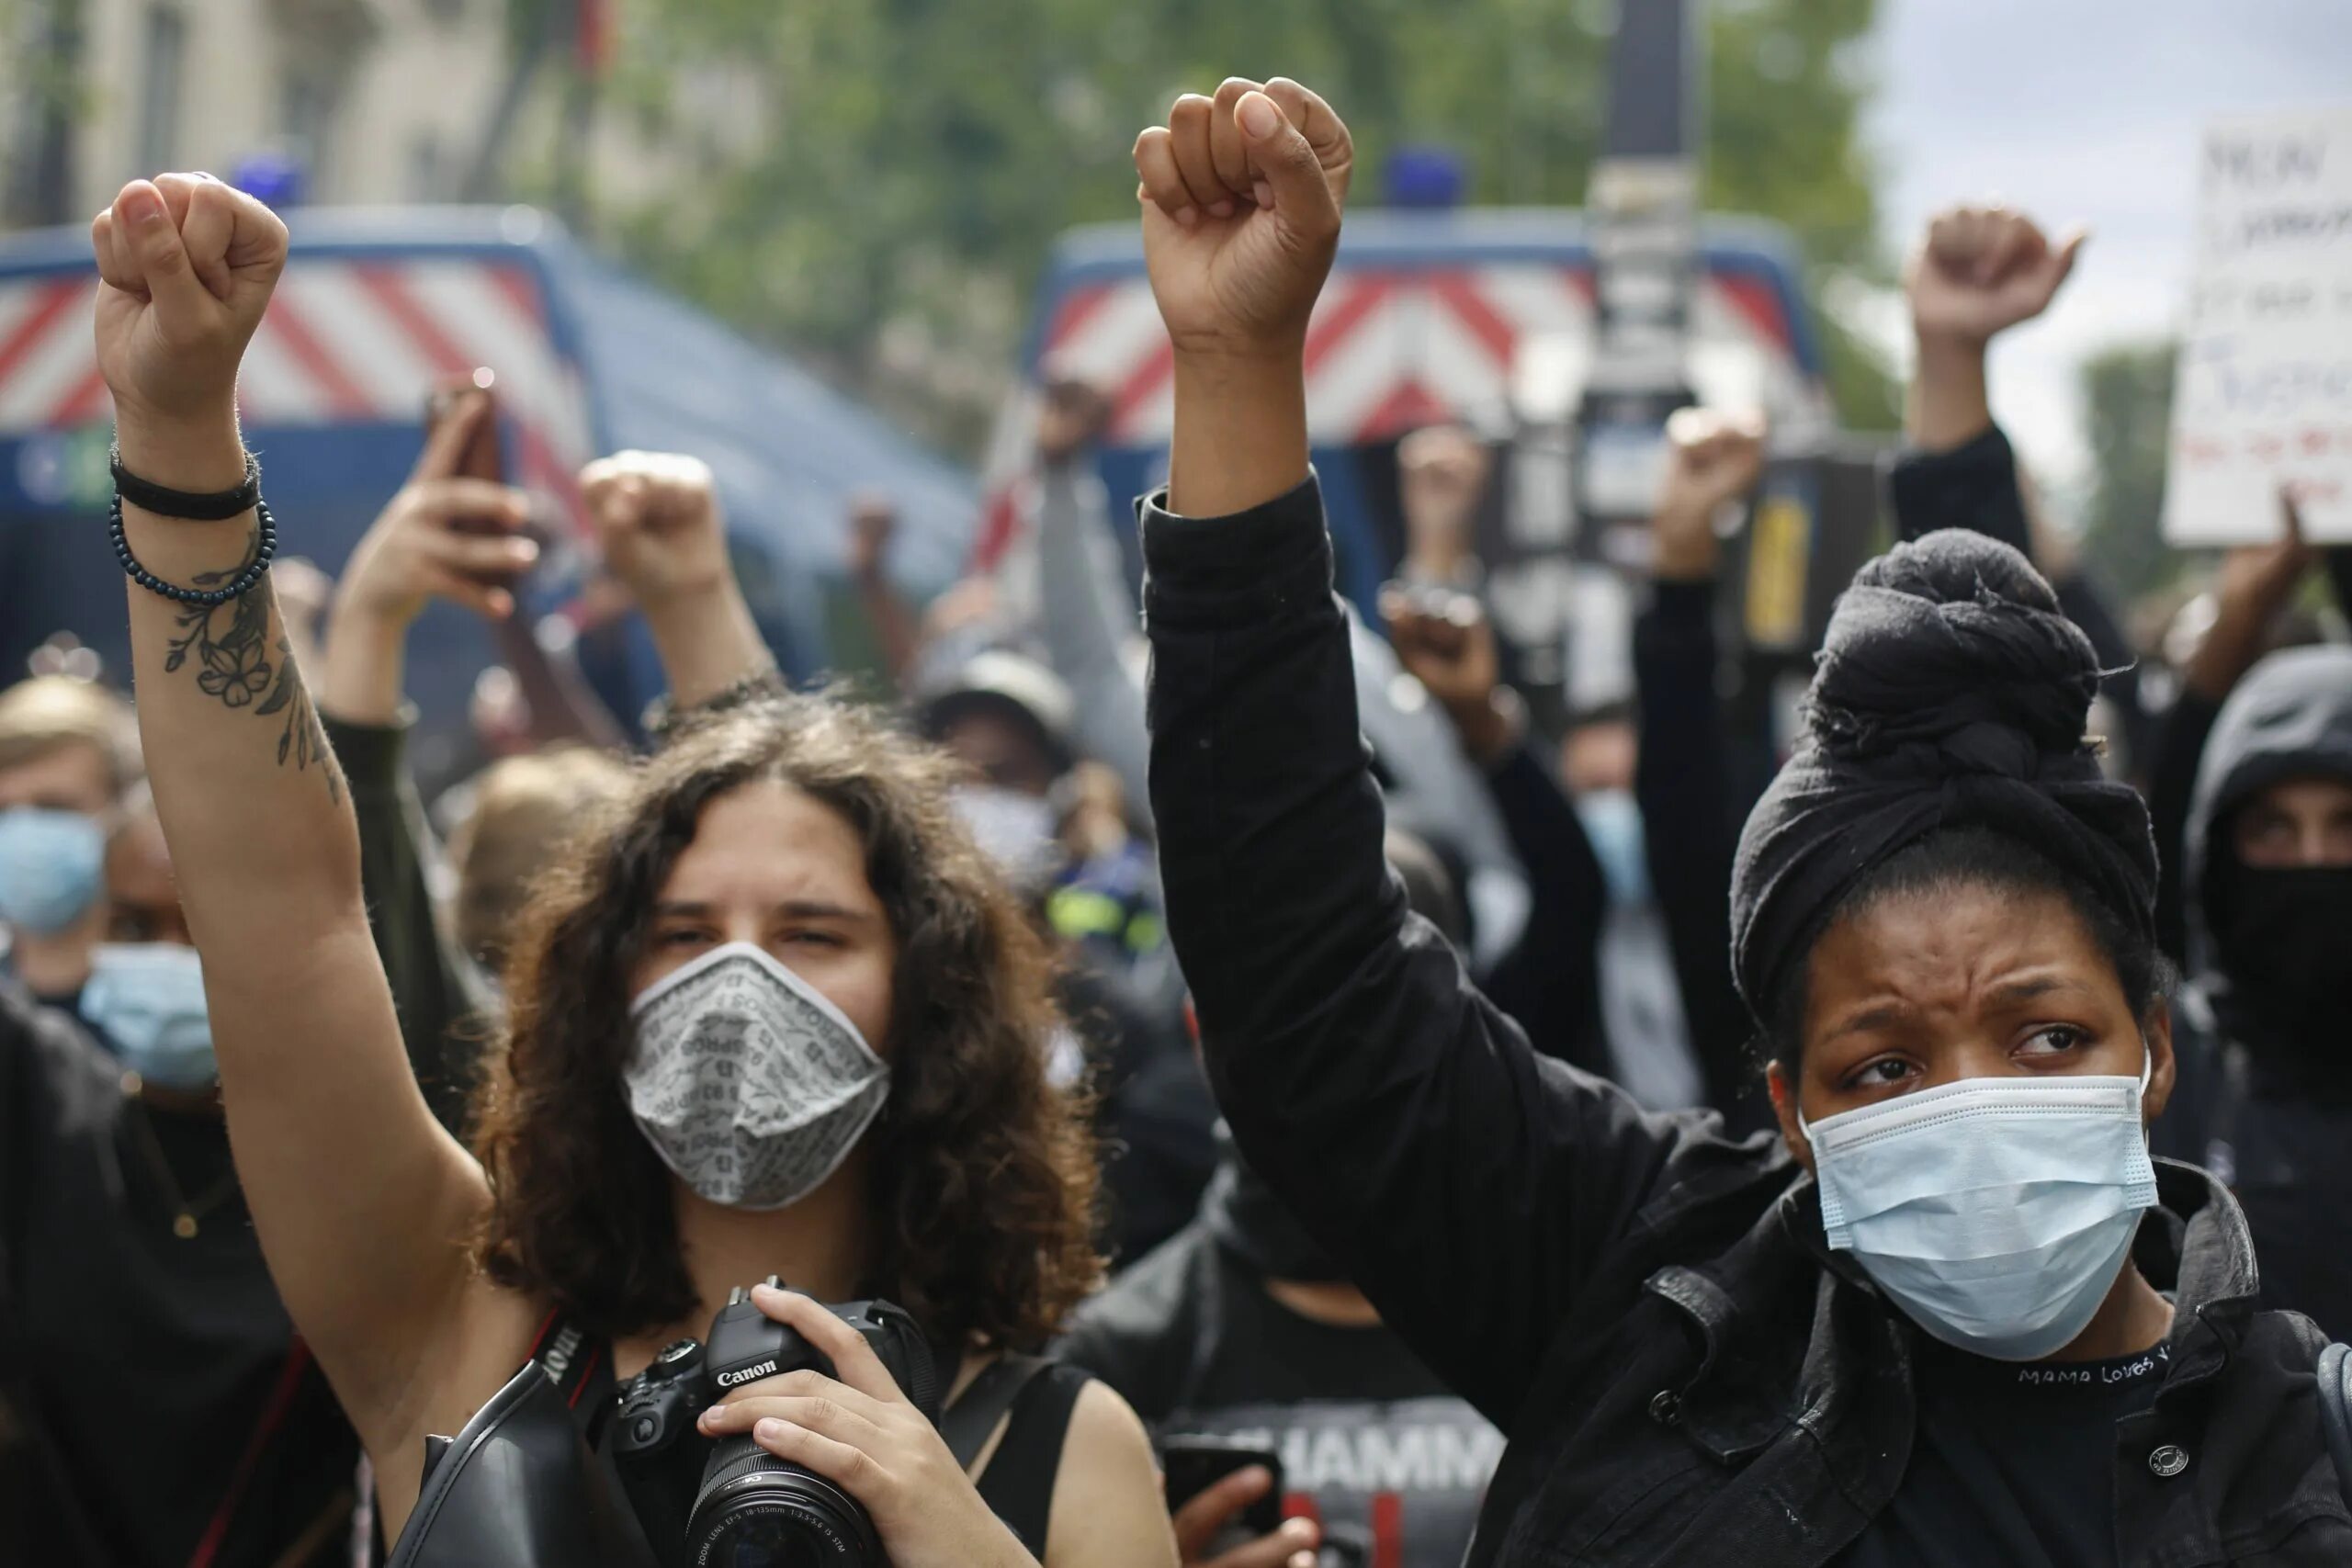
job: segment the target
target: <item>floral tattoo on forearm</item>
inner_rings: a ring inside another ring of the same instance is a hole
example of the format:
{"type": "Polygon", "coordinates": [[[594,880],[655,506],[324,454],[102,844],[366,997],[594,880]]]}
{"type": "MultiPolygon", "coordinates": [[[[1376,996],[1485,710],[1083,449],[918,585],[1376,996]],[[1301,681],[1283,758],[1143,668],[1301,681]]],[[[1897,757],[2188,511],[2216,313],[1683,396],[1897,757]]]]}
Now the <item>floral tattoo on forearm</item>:
{"type": "MultiPolygon", "coordinates": [[[[220,605],[182,605],[178,613],[178,634],[170,639],[164,671],[175,674],[193,658],[198,667],[198,688],[232,710],[251,709],[255,716],[280,722],[277,761],[304,772],[315,763],[323,773],[331,800],[341,801],[342,781],[320,720],[292,658],[289,640],[282,636],[275,642],[275,662],[268,638],[269,599],[266,582],[220,605]]],[[[258,548],[257,533],[244,560],[233,569],[198,574],[195,586],[210,590],[233,579],[258,548]]]]}

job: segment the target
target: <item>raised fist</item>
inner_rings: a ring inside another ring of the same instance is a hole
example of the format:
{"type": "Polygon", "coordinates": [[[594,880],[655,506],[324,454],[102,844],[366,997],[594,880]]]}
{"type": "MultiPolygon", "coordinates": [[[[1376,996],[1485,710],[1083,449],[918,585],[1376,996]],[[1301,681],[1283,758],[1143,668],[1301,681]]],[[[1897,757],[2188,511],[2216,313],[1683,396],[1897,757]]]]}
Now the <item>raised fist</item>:
{"type": "Polygon", "coordinates": [[[2069,275],[2087,235],[2076,229],[2053,248],[2040,228],[2023,215],[1997,206],[1986,208],[1959,207],[1936,215],[1907,269],[1906,287],[1916,333],[1923,339],[1942,337],[1982,344],[2006,328],[2041,314],[2069,275]]]}
{"type": "Polygon", "coordinates": [[[1408,588],[1392,584],[1380,594],[1379,609],[1401,664],[1444,709],[1470,756],[1487,765],[1497,761],[1516,742],[1521,712],[1515,696],[1501,683],[1499,654],[1493,627],[1478,600],[1471,595],[1440,588],[1408,588]]]}
{"type": "Polygon", "coordinates": [[[1100,438],[1112,412],[1111,403],[1097,388],[1082,380],[1067,378],[1054,379],[1045,388],[1038,412],[1036,445],[1039,457],[1048,468],[1066,462],[1100,438]]]}
{"type": "Polygon", "coordinates": [[[337,616],[357,615],[404,628],[436,594],[498,619],[513,613],[511,584],[537,560],[538,550],[533,540],[513,536],[529,518],[529,502],[523,491],[487,480],[458,476],[456,469],[482,421],[492,416],[486,398],[465,398],[432,432],[407,483],[393,496],[356,547],[337,592],[337,616]]]}
{"type": "Polygon", "coordinates": [[[1490,474],[1491,459],[1485,445],[1463,426],[1447,424],[1424,427],[1407,435],[1398,446],[1400,501],[1408,538],[1407,572],[1438,581],[1453,578],[1471,550],[1474,522],[1490,474]]]}
{"type": "Polygon", "coordinates": [[[1320,97],[1294,81],[1277,78],[1263,85],[1235,77],[1223,83],[1213,98],[1186,94],[1172,106],[1167,124],[1144,130],[1134,146],[1148,274],[1165,325],[1179,354],[1247,357],[1296,355],[1335,250],[1354,154],[1348,130],[1320,97]]]}
{"type": "Polygon", "coordinates": [[[92,223],[92,243],[102,283],[96,308],[97,362],[116,404],[119,421],[174,423],[233,413],[237,369],[286,262],[288,237],[284,224],[261,202],[205,175],[173,174],[130,183],[92,223]]]}
{"type": "Polygon", "coordinates": [[[729,581],[731,570],[712,474],[706,464],[691,457],[629,450],[594,461],[582,469],[579,480],[582,499],[600,539],[607,567],[643,605],[718,588],[729,581]]]}
{"type": "Polygon", "coordinates": [[[1766,424],[1760,415],[1689,408],[1677,411],[1667,423],[1668,458],[1652,518],[1654,547],[1653,575],[1668,581],[1690,581],[1713,575],[1719,550],[1713,518],[1722,506],[1749,491],[1761,471],[1766,424]]]}

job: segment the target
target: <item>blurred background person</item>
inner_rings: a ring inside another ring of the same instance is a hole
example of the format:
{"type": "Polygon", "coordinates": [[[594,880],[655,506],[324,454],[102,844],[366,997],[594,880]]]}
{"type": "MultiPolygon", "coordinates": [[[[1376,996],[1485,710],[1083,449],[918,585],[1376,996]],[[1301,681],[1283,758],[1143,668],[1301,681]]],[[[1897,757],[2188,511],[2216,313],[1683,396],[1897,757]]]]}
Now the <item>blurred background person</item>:
{"type": "Polygon", "coordinates": [[[104,869],[107,838],[124,794],[141,777],[137,739],[130,705],[122,697],[92,681],[61,674],[33,677],[0,691],[0,965],[38,1000],[71,1006],[89,973],[90,952],[107,929],[104,869]]]}

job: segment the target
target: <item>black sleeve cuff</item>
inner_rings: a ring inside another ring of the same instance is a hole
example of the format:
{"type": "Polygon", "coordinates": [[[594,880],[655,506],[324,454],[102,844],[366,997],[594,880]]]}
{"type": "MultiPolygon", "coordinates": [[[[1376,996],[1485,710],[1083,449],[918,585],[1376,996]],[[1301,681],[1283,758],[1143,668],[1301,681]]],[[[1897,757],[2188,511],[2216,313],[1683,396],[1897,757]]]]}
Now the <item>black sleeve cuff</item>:
{"type": "Polygon", "coordinates": [[[414,720],[414,709],[406,707],[391,725],[372,725],[349,722],[321,713],[321,719],[333,750],[356,797],[372,792],[388,794],[396,789],[402,776],[406,739],[414,720]]]}
{"type": "Polygon", "coordinates": [[[1294,490],[1245,512],[1220,518],[1193,519],[1166,511],[1164,490],[1138,499],[1136,505],[1147,568],[1146,614],[1171,626],[1252,622],[1305,601],[1328,602],[1332,587],[1332,560],[1317,478],[1311,475],[1294,490]]]}
{"type": "Polygon", "coordinates": [[[1890,476],[1890,490],[1900,536],[1907,541],[1943,528],[1961,528],[1984,533],[2030,556],[2030,541],[2026,525],[2013,449],[1998,425],[1988,425],[1984,432],[1959,446],[1941,452],[1908,450],[1899,457],[1890,476]]]}

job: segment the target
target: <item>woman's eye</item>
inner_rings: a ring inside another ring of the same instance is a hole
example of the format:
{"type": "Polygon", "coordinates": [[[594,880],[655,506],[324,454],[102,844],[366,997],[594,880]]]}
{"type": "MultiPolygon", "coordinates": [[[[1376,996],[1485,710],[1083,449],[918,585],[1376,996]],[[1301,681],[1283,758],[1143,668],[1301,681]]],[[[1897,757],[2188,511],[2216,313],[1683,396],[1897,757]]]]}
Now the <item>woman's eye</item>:
{"type": "Polygon", "coordinates": [[[2062,1054],[2077,1048],[2088,1039],[2087,1032],[2072,1025],[2051,1025],[2039,1030],[2027,1038],[2024,1047],[2028,1054],[2046,1055],[2062,1054]]]}
{"type": "Polygon", "coordinates": [[[659,946],[667,949],[701,945],[707,940],[706,932],[690,928],[682,928],[662,931],[658,939],[659,946]]]}
{"type": "Polygon", "coordinates": [[[1883,1087],[1903,1081],[1913,1073],[1911,1064],[1899,1058],[1884,1058],[1866,1065],[1849,1080],[1853,1087],[1861,1088],[1883,1087]]]}
{"type": "Polygon", "coordinates": [[[831,932],[817,931],[799,931],[786,933],[785,940],[788,944],[798,946],[812,946],[829,948],[837,948],[842,945],[841,938],[831,932]]]}

